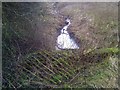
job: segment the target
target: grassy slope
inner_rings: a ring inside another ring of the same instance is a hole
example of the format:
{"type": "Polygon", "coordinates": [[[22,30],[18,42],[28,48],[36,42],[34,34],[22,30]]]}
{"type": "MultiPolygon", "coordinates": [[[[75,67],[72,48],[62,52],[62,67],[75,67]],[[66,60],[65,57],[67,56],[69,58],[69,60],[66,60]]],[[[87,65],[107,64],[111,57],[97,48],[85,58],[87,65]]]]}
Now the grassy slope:
{"type": "Polygon", "coordinates": [[[118,73],[117,72],[118,68],[117,66],[118,60],[117,56],[118,52],[117,45],[117,37],[116,39],[117,31],[117,21],[116,17],[117,13],[115,4],[110,4],[111,3],[105,4],[96,3],[92,4],[80,4],[76,5],[68,3],[69,4],[59,3],[58,6],[58,10],[60,10],[61,14],[66,15],[71,15],[72,24],[70,28],[71,32],[74,32],[76,37],[78,38],[78,42],[80,42],[80,46],[81,50],[75,51],[76,50],[60,51],[47,51],[50,49],[54,49],[53,45],[55,44],[56,30],[59,24],[63,23],[62,17],[55,15],[51,14],[53,6],[49,3],[35,4],[18,4],[17,3],[13,5],[5,4],[3,10],[4,10],[3,15],[3,42],[2,46],[3,52],[3,87],[61,87],[81,87],[85,88],[92,87],[92,88],[99,87],[110,88],[117,87],[117,77],[118,73]],[[43,51],[39,50],[41,48],[48,50],[43,51]],[[47,4],[48,5],[47,9],[48,13],[45,12],[47,4]],[[17,9],[14,7],[22,7],[22,8],[17,9]],[[23,7],[24,5],[28,7],[30,8],[23,7]],[[10,7],[11,9],[7,8],[6,7],[10,7]],[[32,9],[31,5],[33,5],[32,9]],[[78,18],[75,17],[80,17],[78,18]]]}
{"type": "Polygon", "coordinates": [[[28,55],[23,59],[24,60],[17,63],[19,63],[17,68],[19,72],[16,72],[19,78],[19,83],[24,87],[28,86],[35,87],[59,87],[64,87],[68,88],[72,87],[77,88],[75,87],[88,88],[117,88],[117,82],[118,74],[117,69],[118,71],[117,62],[118,64],[118,59],[116,56],[118,53],[118,49],[114,48],[112,50],[108,48],[106,53],[106,49],[100,49],[84,54],[76,54],[77,51],[72,51],[74,50],[68,51],[53,52],[45,51],[39,51],[28,55]]]}

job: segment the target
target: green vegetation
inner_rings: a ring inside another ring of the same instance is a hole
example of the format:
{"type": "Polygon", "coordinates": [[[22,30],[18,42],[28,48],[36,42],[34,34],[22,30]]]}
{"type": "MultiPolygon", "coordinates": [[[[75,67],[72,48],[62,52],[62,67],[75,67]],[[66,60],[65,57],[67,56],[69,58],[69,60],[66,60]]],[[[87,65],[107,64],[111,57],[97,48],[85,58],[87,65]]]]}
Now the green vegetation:
{"type": "MultiPolygon", "coordinates": [[[[83,54],[76,57],[76,56],[74,53],[74,51],[69,52],[67,51],[56,52],[42,51],[37,51],[39,52],[29,54],[22,59],[22,61],[17,61],[17,65],[16,70],[18,70],[13,73],[19,77],[16,81],[16,78],[13,78],[13,75],[8,75],[10,73],[8,73],[4,74],[9,76],[7,79],[9,78],[10,80],[20,84],[22,86],[29,87],[29,86],[33,87],[37,87],[37,84],[38,85],[42,87],[42,85],[46,87],[81,87],[85,88],[94,87],[101,87],[106,88],[113,87],[115,88],[117,84],[116,80],[117,78],[117,68],[118,59],[115,57],[112,56],[116,56],[118,52],[117,50],[115,51],[112,49],[107,48],[107,52],[103,52],[102,48],[88,53],[87,54],[83,54]],[[35,86],[31,86],[35,84],[36,86],[35,86]],[[112,83],[111,81],[112,79],[112,83]]],[[[9,82],[10,87],[13,87],[11,82],[9,82]]]]}
{"type": "Polygon", "coordinates": [[[117,80],[118,78],[118,63],[119,61],[117,56],[120,52],[118,47],[117,34],[117,20],[115,16],[116,14],[115,10],[112,6],[117,5],[113,3],[103,4],[102,5],[107,7],[101,8],[101,4],[90,4],[83,3],[81,7],[78,7],[82,4],[68,3],[57,3],[56,11],[57,10],[61,11],[63,15],[70,15],[72,20],[71,32],[74,32],[76,37],[78,38],[78,43],[80,40],[80,50],[69,50],[55,51],[55,41],[57,36],[56,31],[61,23],[63,23],[62,18],[59,14],[54,15],[50,13],[54,11],[53,4],[55,3],[4,3],[3,2],[2,24],[3,22],[2,31],[2,62],[3,70],[2,72],[3,76],[2,81],[3,79],[3,88],[46,88],[44,87],[51,88],[66,88],[64,89],[71,88],[118,88],[117,80]],[[85,9],[81,9],[84,5],[88,5],[85,9]],[[90,17],[93,21],[89,21],[90,17]],[[77,18],[79,15],[80,19],[77,18]],[[100,13],[104,13],[104,15],[100,13]]]}

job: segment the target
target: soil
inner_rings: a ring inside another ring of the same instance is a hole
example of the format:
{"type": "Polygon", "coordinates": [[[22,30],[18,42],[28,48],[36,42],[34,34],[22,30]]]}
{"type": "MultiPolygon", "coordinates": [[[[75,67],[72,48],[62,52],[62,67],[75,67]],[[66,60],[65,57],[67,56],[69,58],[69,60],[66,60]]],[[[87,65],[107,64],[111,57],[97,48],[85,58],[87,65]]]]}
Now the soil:
{"type": "MultiPolygon", "coordinates": [[[[118,24],[117,23],[117,3],[78,3],[74,3],[68,2],[64,3],[60,2],[57,2],[53,3],[44,3],[47,7],[47,14],[49,15],[45,15],[46,17],[47,22],[44,23],[46,24],[43,28],[44,30],[40,29],[43,27],[40,25],[39,24],[41,23],[38,23],[38,30],[36,30],[35,38],[39,39],[39,38],[43,35],[45,35],[45,40],[49,41],[46,45],[46,41],[44,42],[46,47],[49,47],[49,49],[54,50],[55,48],[57,36],[59,35],[60,30],[64,25],[65,18],[69,17],[71,20],[71,24],[68,30],[70,34],[75,40],[79,45],[81,51],[82,50],[86,49],[91,48],[110,47],[116,45],[113,43],[117,43],[116,37],[113,36],[113,34],[117,34],[117,27],[112,25],[118,24]],[[43,30],[43,34],[41,35],[38,33],[42,33],[43,30]],[[112,38],[116,38],[114,40],[110,39],[112,38]],[[113,41],[112,45],[109,43],[113,41]],[[114,29],[112,28],[113,26],[114,28],[114,29]],[[48,45],[50,46],[47,46],[48,45]]],[[[35,46],[39,47],[40,45],[38,44],[35,46]]],[[[41,40],[38,40],[38,41],[39,42],[41,40]]],[[[37,21],[39,22],[41,21],[37,21]]]]}

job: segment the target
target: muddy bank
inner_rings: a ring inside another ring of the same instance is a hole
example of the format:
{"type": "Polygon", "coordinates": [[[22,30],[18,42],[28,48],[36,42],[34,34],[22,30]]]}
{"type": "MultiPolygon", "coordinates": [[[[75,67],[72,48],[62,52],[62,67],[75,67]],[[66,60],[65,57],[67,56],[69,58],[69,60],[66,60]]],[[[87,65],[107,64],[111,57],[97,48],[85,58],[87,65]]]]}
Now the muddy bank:
{"type": "Polygon", "coordinates": [[[2,33],[2,57],[3,63],[2,61],[3,67],[3,88],[10,87],[17,88],[24,87],[52,87],[50,88],[59,87],[84,87],[82,88],[91,87],[104,87],[110,88],[117,87],[117,71],[118,69],[117,64],[118,60],[117,58],[118,50],[117,46],[118,46],[117,34],[118,36],[117,23],[118,25],[117,18],[117,3],[53,3],[44,3],[3,3],[2,24],[3,22],[2,33]],[[55,48],[57,36],[58,36],[61,29],[64,25],[64,21],[67,16],[71,19],[71,26],[67,29],[72,38],[73,36],[78,45],[80,45],[80,50],[70,50],[56,51],[55,48]]]}
{"type": "MultiPolygon", "coordinates": [[[[40,27],[42,26],[38,25],[38,30],[36,30],[36,33],[38,33],[34,36],[38,36],[36,40],[41,41],[38,39],[44,35],[48,37],[42,37],[46,38],[42,40],[45,45],[53,50],[54,50],[54,46],[56,43],[56,36],[60,35],[59,34],[60,29],[65,25],[63,24],[66,17],[70,17],[71,21],[72,22],[70,27],[68,28],[68,32],[72,34],[75,38],[77,43],[81,46],[80,50],[86,49],[92,47],[90,48],[108,47],[115,46],[113,45],[117,44],[116,38],[113,34],[117,34],[117,3],[46,3],[48,8],[47,8],[49,15],[45,15],[47,22],[45,22],[44,30],[40,29],[40,27]],[[47,45],[45,41],[46,40],[48,40],[49,41],[47,45]],[[42,33],[41,30],[43,31],[43,33],[42,35],[38,35],[42,33]]],[[[39,45],[38,46],[39,48],[39,45]]]]}
{"type": "Polygon", "coordinates": [[[68,2],[64,3],[60,2],[62,3],[20,3],[8,4],[4,4],[5,8],[3,8],[4,12],[5,10],[6,12],[7,18],[10,22],[10,25],[13,30],[20,33],[25,39],[27,44],[28,43],[31,47],[28,48],[39,49],[55,50],[56,40],[61,28],[64,26],[64,22],[65,18],[69,16],[71,20],[71,25],[68,29],[69,33],[70,33],[75,37],[76,41],[80,46],[81,44],[81,50],[85,49],[90,48],[89,45],[91,48],[100,47],[105,47],[116,46],[114,45],[118,43],[116,42],[117,28],[117,3],[72,3],[68,2]]]}

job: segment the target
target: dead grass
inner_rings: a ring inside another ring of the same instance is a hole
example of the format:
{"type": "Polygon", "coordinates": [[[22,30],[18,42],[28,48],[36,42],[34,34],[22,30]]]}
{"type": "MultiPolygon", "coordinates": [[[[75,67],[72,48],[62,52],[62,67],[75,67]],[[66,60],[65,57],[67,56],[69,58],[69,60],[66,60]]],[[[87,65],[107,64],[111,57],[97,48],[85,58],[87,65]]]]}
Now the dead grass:
{"type": "MultiPolygon", "coordinates": [[[[88,87],[97,88],[118,88],[117,83],[117,77],[118,73],[117,72],[118,68],[117,65],[118,59],[115,57],[111,56],[112,54],[111,50],[109,49],[108,48],[108,52],[104,53],[99,50],[97,50],[97,52],[101,52],[101,53],[97,54],[96,51],[84,54],[76,54],[76,51],[61,51],[57,52],[39,51],[35,53],[31,53],[31,54],[26,56],[22,61],[23,62],[19,62],[18,69],[19,72],[16,71],[16,73],[19,73],[19,79],[22,85],[20,86],[32,86],[33,84],[37,86],[38,84],[41,88],[43,84],[44,87],[58,88],[63,87],[79,88],[77,87],[90,88],[88,87]],[[114,60],[114,62],[112,61],[110,60],[114,60]]],[[[114,54],[119,52],[117,51],[113,52],[114,52],[114,54]]]]}
{"type": "MultiPolygon", "coordinates": [[[[65,87],[66,88],[107,88],[118,88],[117,79],[118,71],[117,73],[118,67],[118,60],[117,56],[119,53],[117,46],[118,42],[116,37],[118,32],[117,31],[118,26],[117,25],[117,3],[57,3],[55,8],[53,7],[55,3],[41,3],[36,5],[36,4],[31,3],[35,6],[31,8],[29,13],[24,14],[24,10],[29,10],[24,7],[16,9],[12,8],[8,9],[3,8],[6,11],[3,16],[4,23],[3,28],[4,31],[3,36],[3,59],[4,63],[3,72],[4,77],[3,78],[3,87],[5,88],[9,87],[10,88],[42,88],[46,87],[53,88],[65,87]],[[59,33],[58,32],[63,25],[64,20],[67,15],[69,15],[72,23],[69,29],[69,32],[74,34],[75,41],[79,44],[80,48],[79,50],[71,50],[55,51],[56,39],[59,33]],[[58,15],[54,13],[55,10],[59,11],[58,15]],[[11,18],[6,17],[11,15],[11,18]],[[16,12],[14,11],[19,10],[16,12]],[[15,38],[18,37],[18,39],[15,38]]],[[[16,3],[15,5],[20,7],[25,5],[21,3],[20,6],[16,3]]],[[[30,4],[25,4],[28,5],[30,4]]]]}

